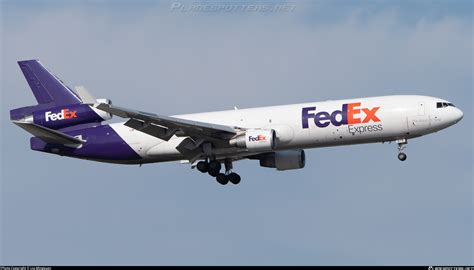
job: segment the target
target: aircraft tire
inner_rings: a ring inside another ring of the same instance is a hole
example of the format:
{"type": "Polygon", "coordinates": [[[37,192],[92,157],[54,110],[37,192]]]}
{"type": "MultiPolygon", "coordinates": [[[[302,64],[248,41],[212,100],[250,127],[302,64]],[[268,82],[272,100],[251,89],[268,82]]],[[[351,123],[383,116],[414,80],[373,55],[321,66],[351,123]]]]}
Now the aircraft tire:
{"type": "Polygon", "coordinates": [[[217,170],[216,170],[209,168],[208,173],[209,175],[213,177],[217,177],[219,175],[219,171],[217,170]]]}
{"type": "Polygon", "coordinates": [[[227,177],[231,183],[235,184],[236,185],[240,183],[241,179],[241,177],[236,173],[230,173],[227,177]]]}
{"type": "Polygon", "coordinates": [[[207,162],[203,161],[201,161],[197,163],[196,167],[200,172],[204,173],[208,172],[209,167],[207,162]]]}
{"type": "Polygon", "coordinates": [[[407,159],[407,155],[404,153],[402,152],[398,154],[398,159],[401,161],[405,161],[407,159]]]}
{"type": "Polygon", "coordinates": [[[217,182],[221,184],[222,185],[226,185],[229,181],[228,177],[224,174],[223,173],[219,173],[216,177],[217,182]]]}
{"type": "Polygon", "coordinates": [[[208,166],[209,170],[220,171],[222,166],[221,166],[220,162],[214,160],[210,162],[208,166]]]}

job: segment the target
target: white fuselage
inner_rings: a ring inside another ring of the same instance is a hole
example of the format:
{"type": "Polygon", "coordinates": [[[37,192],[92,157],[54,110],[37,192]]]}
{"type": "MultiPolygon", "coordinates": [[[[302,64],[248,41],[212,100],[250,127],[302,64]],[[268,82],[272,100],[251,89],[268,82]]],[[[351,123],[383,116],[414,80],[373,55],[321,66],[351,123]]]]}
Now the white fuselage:
{"type": "MultiPolygon", "coordinates": [[[[408,95],[406,96],[388,96],[317,102],[298,104],[223,111],[181,115],[173,117],[203,122],[237,127],[247,129],[274,129],[279,138],[275,151],[293,149],[300,149],[355,144],[400,140],[413,138],[435,132],[450,126],[461,120],[463,116],[462,111],[453,106],[437,107],[437,103],[447,103],[449,102],[435,97],[408,95]]],[[[178,160],[186,160],[175,147],[185,138],[175,136],[167,142],[128,127],[121,122],[109,125],[147,162],[154,162],[178,160]]],[[[231,147],[223,149],[215,149],[215,155],[225,157],[242,158],[256,153],[251,153],[244,149],[231,147]]]]}

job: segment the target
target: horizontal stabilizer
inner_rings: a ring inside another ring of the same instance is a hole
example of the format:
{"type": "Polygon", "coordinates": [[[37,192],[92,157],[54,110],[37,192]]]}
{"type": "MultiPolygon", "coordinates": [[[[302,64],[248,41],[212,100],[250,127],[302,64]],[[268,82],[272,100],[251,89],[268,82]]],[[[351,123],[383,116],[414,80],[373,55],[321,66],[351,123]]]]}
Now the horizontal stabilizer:
{"type": "Polygon", "coordinates": [[[80,139],[76,138],[55,130],[50,129],[36,124],[18,121],[13,121],[13,123],[19,126],[36,137],[40,138],[42,140],[47,143],[55,144],[72,145],[79,145],[85,142],[80,139]]]}

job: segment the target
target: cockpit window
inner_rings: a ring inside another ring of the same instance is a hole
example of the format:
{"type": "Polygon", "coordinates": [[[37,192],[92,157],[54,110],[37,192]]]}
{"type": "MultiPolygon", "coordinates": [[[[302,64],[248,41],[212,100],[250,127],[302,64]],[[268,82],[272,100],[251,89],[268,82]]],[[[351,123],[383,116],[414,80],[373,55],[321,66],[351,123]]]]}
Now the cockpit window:
{"type": "Polygon", "coordinates": [[[444,108],[450,106],[455,107],[455,105],[451,103],[443,102],[437,102],[436,107],[439,108],[444,108]]]}

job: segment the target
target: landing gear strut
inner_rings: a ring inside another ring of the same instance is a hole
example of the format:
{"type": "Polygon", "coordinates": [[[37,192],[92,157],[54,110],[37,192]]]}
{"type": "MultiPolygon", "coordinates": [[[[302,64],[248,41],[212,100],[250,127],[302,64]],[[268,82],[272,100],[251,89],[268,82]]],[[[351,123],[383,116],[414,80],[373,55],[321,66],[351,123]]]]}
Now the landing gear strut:
{"type": "Polygon", "coordinates": [[[398,146],[398,159],[401,161],[405,161],[407,159],[407,155],[402,151],[405,149],[406,149],[407,140],[405,139],[400,139],[402,140],[397,140],[398,146]]]}
{"type": "Polygon", "coordinates": [[[236,173],[232,172],[232,162],[229,158],[224,161],[225,173],[220,173],[222,166],[220,162],[214,159],[210,161],[206,160],[207,161],[201,161],[197,163],[196,167],[199,171],[203,173],[207,173],[213,177],[215,177],[218,183],[225,185],[230,182],[233,184],[239,184],[242,178],[236,173]]]}

